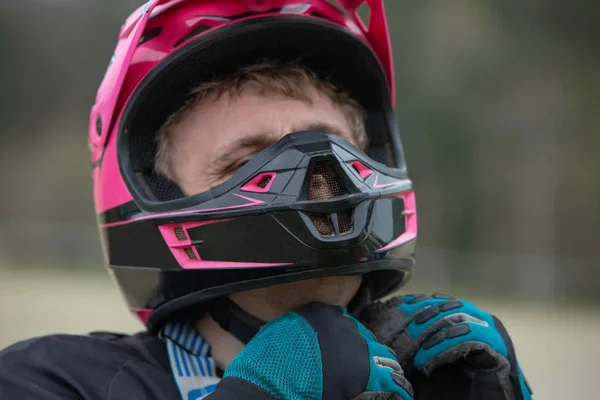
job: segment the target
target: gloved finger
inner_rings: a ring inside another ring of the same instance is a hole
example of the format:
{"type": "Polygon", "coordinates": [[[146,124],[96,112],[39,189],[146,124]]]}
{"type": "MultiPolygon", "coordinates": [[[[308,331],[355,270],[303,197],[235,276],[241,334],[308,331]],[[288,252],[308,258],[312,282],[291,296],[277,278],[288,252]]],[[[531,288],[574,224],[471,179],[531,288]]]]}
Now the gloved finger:
{"type": "Polygon", "coordinates": [[[367,387],[365,393],[395,393],[402,399],[412,399],[414,394],[412,386],[406,378],[400,365],[390,350],[385,346],[372,340],[368,345],[371,358],[371,378],[367,387]]]}
{"type": "Polygon", "coordinates": [[[465,308],[467,314],[471,316],[486,322],[491,326],[494,326],[495,322],[494,321],[494,317],[489,313],[480,309],[470,302],[465,300],[459,299],[465,308]]]}
{"type": "Polygon", "coordinates": [[[407,322],[405,329],[408,334],[415,340],[420,339],[422,341],[426,339],[432,334],[440,330],[445,327],[452,325],[461,321],[459,317],[451,318],[454,314],[466,314],[463,304],[457,300],[447,300],[441,303],[425,307],[421,310],[413,315],[407,322]]]}
{"type": "Polygon", "coordinates": [[[391,345],[394,340],[405,328],[406,324],[409,320],[407,316],[397,305],[404,302],[403,296],[397,296],[385,302],[375,302],[367,306],[360,315],[360,320],[375,334],[378,341],[387,345],[391,345]]]}
{"type": "Polygon", "coordinates": [[[494,326],[494,321],[491,315],[477,308],[471,303],[457,299],[452,299],[440,304],[430,306],[425,308],[414,316],[406,328],[407,332],[414,338],[421,337],[421,342],[425,340],[436,332],[445,327],[465,322],[473,322],[485,326],[494,326]]]}
{"type": "Polygon", "coordinates": [[[377,341],[391,348],[407,375],[413,371],[412,361],[415,353],[419,347],[419,343],[406,332],[406,326],[411,321],[398,307],[398,303],[403,301],[401,296],[398,296],[385,303],[375,303],[367,307],[361,315],[361,319],[371,331],[375,332],[377,341]]]}
{"type": "MultiPolygon", "coordinates": [[[[439,310],[447,310],[457,307],[461,305],[452,297],[440,294],[430,295],[412,294],[404,296],[396,296],[383,303],[378,302],[371,305],[366,308],[361,315],[361,318],[368,327],[377,332],[377,339],[383,343],[390,344],[392,339],[401,334],[414,319],[421,313],[425,313],[427,318],[420,317],[419,324],[426,322],[429,318],[439,314],[439,310]],[[437,313],[431,313],[437,309],[437,313]],[[448,306],[444,305],[448,302],[448,306]],[[435,307],[442,307],[441,309],[435,307]]],[[[417,332],[415,335],[411,335],[412,339],[416,338],[417,332]]]]}
{"type": "MultiPolygon", "coordinates": [[[[454,363],[475,352],[484,351],[492,357],[499,363],[507,362],[507,349],[500,335],[493,329],[488,326],[482,325],[476,322],[468,321],[444,328],[427,339],[416,352],[414,360],[415,367],[425,373],[429,373],[439,365],[454,363]]],[[[485,360],[483,367],[487,366],[489,360],[485,360]]],[[[476,357],[470,361],[477,362],[476,357]]]]}
{"type": "Polygon", "coordinates": [[[375,336],[363,325],[348,313],[344,312],[347,318],[354,322],[359,333],[365,340],[367,344],[369,357],[371,375],[365,393],[395,393],[402,399],[408,399],[413,397],[413,390],[411,385],[405,377],[404,372],[392,350],[386,346],[377,342],[375,336]]]}
{"type": "Polygon", "coordinates": [[[420,294],[418,295],[405,295],[402,299],[402,303],[399,303],[398,306],[405,314],[405,315],[410,316],[414,314],[425,307],[429,307],[455,300],[457,300],[453,297],[441,294],[425,295],[420,294]]]}
{"type": "Polygon", "coordinates": [[[467,301],[440,293],[438,293],[431,295],[426,295],[422,294],[416,295],[408,295],[402,296],[402,303],[398,303],[398,306],[404,311],[406,315],[410,315],[423,312],[424,310],[438,306],[442,306],[447,303],[452,304],[461,303],[469,315],[479,319],[485,320],[489,323],[491,323],[491,316],[486,312],[481,310],[471,303],[467,301]]]}

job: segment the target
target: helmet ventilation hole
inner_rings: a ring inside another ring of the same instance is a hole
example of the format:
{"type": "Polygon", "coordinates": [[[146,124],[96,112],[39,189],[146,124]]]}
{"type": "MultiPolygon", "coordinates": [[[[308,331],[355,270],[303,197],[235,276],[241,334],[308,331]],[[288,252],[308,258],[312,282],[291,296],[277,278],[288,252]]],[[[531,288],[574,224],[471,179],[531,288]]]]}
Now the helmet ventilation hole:
{"type": "Polygon", "coordinates": [[[192,248],[190,247],[186,248],[184,250],[190,260],[197,260],[197,258],[192,248]]]}
{"type": "Polygon", "coordinates": [[[181,241],[187,240],[187,236],[184,231],[182,227],[176,227],[174,230],[174,232],[178,240],[181,241]]]}
{"type": "Polygon", "coordinates": [[[345,235],[350,233],[353,231],[352,218],[352,213],[349,211],[338,214],[338,220],[340,235],[345,235]]]}
{"type": "MultiPolygon", "coordinates": [[[[314,163],[310,171],[307,196],[307,200],[325,200],[348,194],[338,176],[331,161],[323,161],[314,163]]],[[[335,230],[330,216],[322,215],[311,215],[310,218],[314,226],[321,235],[327,237],[331,237],[335,236],[335,230]]],[[[342,235],[352,232],[352,219],[351,212],[349,211],[338,215],[339,234],[342,235]]]]}
{"type": "Polygon", "coordinates": [[[307,200],[324,200],[340,196],[347,194],[347,191],[343,188],[338,176],[334,171],[333,165],[329,162],[325,161],[326,162],[318,162],[314,164],[310,172],[310,178],[308,187],[307,200]]]}
{"type": "Polygon", "coordinates": [[[272,176],[268,175],[266,176],[264,176],[257,185],[259,188],[263,189],[267,187],[272,178],[272,176]]]}
{"type": "Polygon", "coordinates": [[[314,226],[321,235],[326,237],[330,237],[334,236],[334,230],[333,225],[329,216],[317,215],[319,216],[311,216],[310,218],[314,226]]]}

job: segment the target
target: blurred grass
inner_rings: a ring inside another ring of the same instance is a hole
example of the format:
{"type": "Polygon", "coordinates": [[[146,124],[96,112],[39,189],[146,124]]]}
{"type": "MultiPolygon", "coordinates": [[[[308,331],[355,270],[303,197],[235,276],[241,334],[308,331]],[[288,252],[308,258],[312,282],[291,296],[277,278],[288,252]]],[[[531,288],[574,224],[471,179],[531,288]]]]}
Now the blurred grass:
{"type": "MultiPolygon", "coordinates": [[[[34,269],[0,268],[0,349],[24,338],[54,333],[84,333],[96,330],[131,332],[142,329],[141,324],[128,313],[117,288],[101,269],[94,270],[34,269]]],[[[600,326],[600,311],[574,306],[560,306],[485,297],[480,290],[474,299],[465,289],[452,293],[469,299],[482,308],[499,316],[511,333],[522,365],[538,399],[556,400],[566,398],[594,398],[595,392],[594,379],[597,371],[596,362],[600,357],[600,347],[597,343],[600,326]]],[[[422,291],[410,286],[410,291],[422,291]]]]}

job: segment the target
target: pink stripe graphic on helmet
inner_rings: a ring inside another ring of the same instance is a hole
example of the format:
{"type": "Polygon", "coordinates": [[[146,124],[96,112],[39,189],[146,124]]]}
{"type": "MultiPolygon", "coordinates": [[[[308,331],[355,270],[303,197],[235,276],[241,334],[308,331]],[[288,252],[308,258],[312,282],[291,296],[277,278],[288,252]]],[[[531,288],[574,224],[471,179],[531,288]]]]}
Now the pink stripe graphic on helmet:
{"type": "Polygon", "coordinates": [[[101,227],[111,227],[123,225],[139,221],[144,220],[163,217],[171,217],[180,216],[197,213],[202,213],[206,212],[226,210],[246,207],[255,205],[264,204],[263,201],[234,193],[235,196],[242,198],[251,202],[244,204],[231,206],[216,208],[201,209],[197,210],[179,211],[163,213],[158,213],[150,215],[142,216],[137,218],[133,218],[125,221],[121,221],[112,223],[102,224],[101,227]]]}
{"type": "Polygon", "coordinates": [[[96,213],[99,214],[132,201],[133,197],[124,182],[118,165],[115,142],[116,142],[116,135],[109,138],[109,146],[106,148],[101,165],[93,170],[94,190],[94,194],[96,213]]]}
{"type": "Polygon", "coordinates": [[[293,263],[268,263],[246,262],[212,261],[202,259],[196,247],[192,243],[188,230],[205,225],[225,222],[237,218],[228,218],[226,219],[212,220],[161,225],[159,229],[164,239],[171,251],[173,255],[183,269],[216,269],[239,268],[268,267],[273,267],[290,265],[293,263]]]}
{"type": "Polygon", "coordinates": [[[377,252],[385,251],[403,244],[417,237],[417,225],[416,206],[415,195],[413,191],[409,191],[398,194],[397,197],[404,199],[405,213],[405,223],[406,229],[404,233],[387,245],[377,250],[377,252]]]}

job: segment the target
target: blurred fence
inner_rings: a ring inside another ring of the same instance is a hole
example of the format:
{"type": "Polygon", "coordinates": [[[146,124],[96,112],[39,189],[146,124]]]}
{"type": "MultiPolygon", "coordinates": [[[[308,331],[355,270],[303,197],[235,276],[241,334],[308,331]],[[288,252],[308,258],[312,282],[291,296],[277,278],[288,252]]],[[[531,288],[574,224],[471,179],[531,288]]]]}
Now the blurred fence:
{"type": "MultiPolygon", "coordinates": [[[[465,288],[477,294],[523,298],[547,302],[562,302],[569,299],[598,301],[598,283],[600,279],[600,269],[597,260],[560,257],[539,254],[478,252],[460,252],[418,245],[417,264],[413,281],[419,286],[445,292],[453,288],[465,288]]],[[[32,222],[0,220],[0,267],[16,267],[20,265],[56,268],[100,268],[103,263],[97,227],[93,224],[32,222]]]]}

